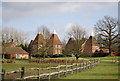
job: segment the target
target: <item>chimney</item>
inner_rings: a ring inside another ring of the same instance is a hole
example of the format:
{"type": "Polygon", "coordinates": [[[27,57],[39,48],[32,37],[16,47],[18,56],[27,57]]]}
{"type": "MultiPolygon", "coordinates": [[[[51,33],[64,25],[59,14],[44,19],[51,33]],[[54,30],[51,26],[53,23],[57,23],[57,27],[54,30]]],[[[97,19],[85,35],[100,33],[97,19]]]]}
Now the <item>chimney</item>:
{"type": "Polygon", "coordinates": [[[13,41],[15,40],[11,39],[11,43],[15,42],[13,41]]]}
{"type": "Polygon", "coordinates": [[[6,43],[5,39],[4,41],[3,39],[3,43],[6,43]]]}

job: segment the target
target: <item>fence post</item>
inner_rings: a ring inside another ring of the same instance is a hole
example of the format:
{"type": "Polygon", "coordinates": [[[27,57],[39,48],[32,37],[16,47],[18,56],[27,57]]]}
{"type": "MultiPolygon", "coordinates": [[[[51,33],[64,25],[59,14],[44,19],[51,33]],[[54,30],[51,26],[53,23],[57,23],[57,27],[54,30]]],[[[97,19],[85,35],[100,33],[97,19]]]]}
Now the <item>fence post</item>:
{"type": "Polygon", "coordinates": [[[94,58],[94,68],[96,65],[96,60],[94,58]]]}
{"type": "Polygon", "coordinates": [[[90,70],[92,67],[92,61],[90,59],[90,70]]]}
{"type": "Polygon", "coordinates": [[[85,64],[86,62],[86,71],[88,69],[88,65],[86,60],[85,64]]]}
{"type": "Polygon", "coordinates": [[[6,73],[5,69],[2,69],[2,81],[4,81],[6,73]]]}
{"type": "Polygon", "coordinates": [[[38,80],[40,81],[40,68],[38,68],[38,80]]]}
{"type": "Polygon", "coordinates": [[[83,72],[85,69],[85,62],[83,62],[83,72]]]}
{"type": "Polygon", "coordinates": [[[65,69],[66,67],[65,77],[67,74],[67,59],[66,62],[66,66],[65,69]]]}
{"type": "Polygon", "coordinates": [[[22,69],[21,74],[21,78],[23,78],[25,73],[25,67],[21,67],[21,71],[22,69]]]}
{"type": "Polygon", "coordinates": [[[78,61],[78,70],[80,73],[80,63],[78,61]]]}
{"type": "Polygon", "coordinates": [[[71,63],[71,67],[72,73],[73,75],[73,63],[71,63]]]}
{"type": "Polygon", "coordinates": [[[77,68],[78,68],[77,64],[77,60],[76,62],[76,72],[77,74],[78,70],[77,68]]]}
{"type": "Polygon", "coordinates": [[[49,74],[49,78],[48,76],[49,81],[50,81],[51,77],[51,74],[50,76],[51,72],[50,69],[51,71],[50,66],[50,62],[49,64],[49,68],[48,66],[49,74]]]}
{"type": "Polygon", "coordinates": [[[60,65],[58,68],[58,78],[60,78],[60,65]]]}
{"type": "Polygon", "coordinates": [[[83,61],[81,64],[81,71],[83,71],[83,61]]]}

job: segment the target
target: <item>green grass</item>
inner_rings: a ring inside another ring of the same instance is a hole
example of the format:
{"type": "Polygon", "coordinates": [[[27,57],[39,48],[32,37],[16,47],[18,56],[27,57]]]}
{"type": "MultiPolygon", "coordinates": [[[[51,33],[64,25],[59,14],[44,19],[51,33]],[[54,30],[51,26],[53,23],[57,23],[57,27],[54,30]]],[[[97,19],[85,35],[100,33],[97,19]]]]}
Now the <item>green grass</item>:
{"type": "MultiPolygon", "coordinates": [[[[112,63],[108,61],[108,62],[106,61],[102,61],[98,66],[92,69],[86,71],[71,75],[69,75],[66,77],[60,78],[63,79],[117,79],[118,77],[118,63],[112,63]]],[[[17,63],[5,64],[7,63],[3,64],[2,63],[2,68],[6,70],[8,72],[15,70],[17,70],[22,67],[29,68],[39,67],[44,68],[52,66],[55,66],[60,65],[56,63],[54,63],[50,64],[50,65],[46,63],[31,63],[27,62],[30,60],[13,60],[17,63]]],[[[102,60],[109,60],[116,59],[120,58],[120,57],[88,57],[83,59],[89,59],[87,60],[92,59],[98,59],[100,58],[102,60]]],[[[63,57],[59,58],[45,58],[48,59],[64,59],[71,60],[75,60],[75,58],[67,57],[63,57]]],[[[28,71],[28,75],[31,74],[35,74],[38,72],[34,71],[28,71]]],[[[61,64],[65,64],[66,63],[61,63],[61,64]]],[[[43,72],[42,70],[41,72],[43,72]]]]}
{"type": "MultiPolygon", "coordinates": [[[[76,60],[76,58],[70,57],[59,57],[55,58],[44,58],[47,59],[63,59],[72,60],[76,60]]],[[[37,58],[33,57],[32,59],[44,59],[42,58],[37,58]]]]}
{"type": "Polygon", "coordinates": [[[118,72],[118,63],[104,62],[101,63],[97,66],[92,69],[77,73],[78,74],[69,75],[66,77],[60,78],[63,79],[118,79],[118,75],[120,75],[118,72]]]}

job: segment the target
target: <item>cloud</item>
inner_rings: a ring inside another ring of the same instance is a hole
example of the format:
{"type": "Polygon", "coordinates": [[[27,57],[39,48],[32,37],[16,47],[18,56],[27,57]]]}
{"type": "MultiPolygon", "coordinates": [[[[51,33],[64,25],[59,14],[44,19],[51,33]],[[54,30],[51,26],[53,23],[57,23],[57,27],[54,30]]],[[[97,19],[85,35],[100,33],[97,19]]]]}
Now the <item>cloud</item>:
{"type": "Polygon", "coordinates": [[[3,20],[4,21],[9,21],[15,19],[22,18],[30,16],[45,16],[53,14],[67,13],[70,12],[76,12],[86,9],[90,8],[91,9],[97,9],[95,10],[101,9],[110,8],[114,6],[116,4],[106,3],[82,3],[66,2],[5,2],[2,4],[3,20]]]}
{"type": "Polygon", "coordinates": [[[73,24],[71,23],[70,23],[65,26],[64,27],[64,32],[66,32],[66,33],[71,30],[73,24]]]}
{"type": "Polygon", "coordinates": [[[119,2],[119,0],[5,0],[2,2],[119,2]]]}
{"type": "Polygon", "coordinates": [[[37,2],[33,3],[35,2],[32,3],[28,2],[26,3],[3,3],[3,19],[6,21],[8,21],[12,19],[23,17],[30,16],[34,15],[34,16],[36,15],[41,16],[45,16],[51,14],[57,13],[72,12],[76,10],[76,9],[80,7],[80,6],[75,4],[74,2],[71,7],[71,3],[38,3],[40,2],[36,3],[37,2]]]}

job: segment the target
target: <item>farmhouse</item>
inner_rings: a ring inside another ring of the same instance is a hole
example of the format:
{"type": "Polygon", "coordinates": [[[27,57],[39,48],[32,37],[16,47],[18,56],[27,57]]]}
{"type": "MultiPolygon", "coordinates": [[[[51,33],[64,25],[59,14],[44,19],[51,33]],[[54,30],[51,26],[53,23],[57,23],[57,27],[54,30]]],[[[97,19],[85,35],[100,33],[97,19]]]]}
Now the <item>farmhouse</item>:
{"type": "Polygon", "coordinates": [[[72,55],[71,48],[73,48],[74,45],[75,47],[75,41],[73,37],[70,37],[70,38],[67,43],[65,47],[65,51],[67,52],[67,56],[71,56],[72,55]]]}
{"type": "MultiPolygon", "coordinates": [[[[99,56],[107,56],[109,52],[109,50],[107,49],[100,49],[100,47],[97,41],[94,36],[90,36],[88,39],[84,38],[82,38],[82,44],[81,49],[82,55],[80,55],[86,57],[99,56]]],[[[71,54],[71,48],[75,47],[73,46],[77,44],[75,44],[75,40],[72,36],[68,41],[66,45],[66,49],[67,47],[66,51],[69,51],[66,53],[71,54]]]]}
{"type": "MultiPolygon", "coordinates": [[[[47,44],[48,44],[46,48],[48,47],[51,49],[48,51],[48,55],[53,55],[62,54],[62,44],[55,31],[50,37],[50,39],[48,39],[47,44]]],[[[42,45],[43,47],[46,42],[46,40],[44,39],[42,34],[38,33],[34,40],[31,40],[30,44],[29,45],[29,51],[32,57],[32,55],[34,55],[38,54],[39,50],[41,50],[40,47],[41,49],[42,45]]]]}
{"type": "Polygon", "coordinates": [[[5,58],[14,59],[28,59],[29,58],[29,54],[24,50],[20,47],[6,47],[4,51],[5,55],[5,58]]]}
{"type": "Polygon", "coordinates": [[[34,40],[31,40],[31,41],[28,48],[29,48],[29,53],[32,55],[36,55],[38,52],[40,48],[43,44],[44,42],[43,35],[39,33],[38,33],[34,40]]]}
{"type": "Polygon", "coordinates": [[[3,40],[2,50],[3,48],[2,52],[3,56],[2,54],[3,58],[14,59],[28,59],[29,58],[29,54],[24,50],[20,47],[16,47],[15,43],[14,42],[12,38],[11,42],[7,43],[4,41],[3,40]]]}
{"type": "Polygon", "coordinates": [[[50,40],[50,44],[52,44],[53,52],[52,54],[54,55],[58,54],[62,54],[62,44],[55,31],[54,30],[54,34],[51,35],[50,40]]]}
{"type": "Polygon", "coordinates": [[[90,36],[88,40],[85,41],[82,45],[82,51],[84,55],[82,56],[90,56],[90,57],[94,55],[96,52],[100,51],[100,49],[99,45],[96,40],[93,36],[90,36]]]}

